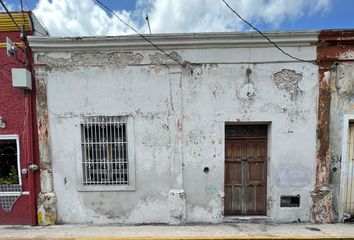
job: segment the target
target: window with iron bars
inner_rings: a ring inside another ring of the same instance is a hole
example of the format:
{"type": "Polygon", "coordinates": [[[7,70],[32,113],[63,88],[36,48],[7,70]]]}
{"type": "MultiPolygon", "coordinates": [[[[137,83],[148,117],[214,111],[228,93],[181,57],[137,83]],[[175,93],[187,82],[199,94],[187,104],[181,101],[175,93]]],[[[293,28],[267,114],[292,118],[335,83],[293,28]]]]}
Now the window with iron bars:
{"type": "Polygon", "coordinates": [[[82,152],[83,186],[112,185],[129,185],[127,134],[127,120],[125,117],[109,116],[98,116],[96,117],[86,117],[81,125],[82,152]]]}

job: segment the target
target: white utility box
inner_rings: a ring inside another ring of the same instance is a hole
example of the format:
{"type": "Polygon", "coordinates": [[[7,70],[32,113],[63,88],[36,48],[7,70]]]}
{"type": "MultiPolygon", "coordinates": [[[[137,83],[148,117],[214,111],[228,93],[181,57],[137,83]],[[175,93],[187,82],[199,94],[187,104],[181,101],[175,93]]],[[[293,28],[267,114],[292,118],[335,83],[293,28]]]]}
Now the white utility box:
{"type": "Polygon", "coordinates": [[[24,68],[12,68],[12,83],[13,87],[21,88],[29,90],[33,89],[32,88],[31,72],[24,68]]]}

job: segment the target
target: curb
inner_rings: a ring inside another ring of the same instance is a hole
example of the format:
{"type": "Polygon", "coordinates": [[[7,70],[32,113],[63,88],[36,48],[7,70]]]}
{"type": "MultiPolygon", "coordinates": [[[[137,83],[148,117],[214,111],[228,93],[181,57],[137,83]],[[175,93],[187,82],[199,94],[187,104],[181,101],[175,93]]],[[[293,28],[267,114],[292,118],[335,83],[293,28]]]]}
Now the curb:
{"type": "Polygon", "coordinates": [[[7,238],[7,237],[4,238],[0,237],[0,240],[24,240],[29,239],[34,240],[38,239],[39,240],[239,240],[237,239],[244,240],[248,239],[253,240],[262,240],[273,239],[278,240],[282,239],[287,240],[287,239],[291,240],[302,239],[312,240],[323,239],[338,239],[336,240],[344,239],[342,240],[352,239],[354,240],[354,235],[352,236],[247,236],[213,237],[205,237],[201,236],[191,237],[53,237],[55,238],[47,237],[31,237],[15,238],[11,237],[7,238]]]}

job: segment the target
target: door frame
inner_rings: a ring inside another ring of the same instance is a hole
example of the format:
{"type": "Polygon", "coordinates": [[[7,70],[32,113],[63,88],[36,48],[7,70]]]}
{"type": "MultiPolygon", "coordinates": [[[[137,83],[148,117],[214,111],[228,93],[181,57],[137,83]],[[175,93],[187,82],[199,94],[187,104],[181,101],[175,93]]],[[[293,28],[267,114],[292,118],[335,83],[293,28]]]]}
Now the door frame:
{"type": "Polygon", "coordinates": [[[343,122],[342,143],[342,150],[341,171],[340,182],[338,206],[338,220],[339,222],[343,222],[344,218],[344,200],[345,190],[344,192],[345,185],[344,181],[348,174],[348,173],[345,167],[348,163],[348,154],[349,156],[348,148],[348,144],[350,127],[350,123],[354,122],[354,114],[344,114],[343,118],[343,122]]]}
{"type": "MultiPolygon", "coordinates": [[[[246,122],[238,122],[226,121],[224,122],[223,135],[224,142],[223,149],[223,190],[225,195],[225,150],[226,136],[225,134],[226,126],[231,125],[265,125],[267,128],[267,133],[265,138],[266,140],[266,152],[267,150],[265,162],[266,161],[266,176],[265,182],[266,180],[266,185],[265,187],[266,191],[265,195],[266,205],[265,214],[263,215],[225,215],[224,210],[225,212],[225,200],[222,201],[222,205],[223,217],[232,217],[236,216],[247,217],[255,217],[260,216],[269,217],[268,200],[269,186],[268,181],[269,183],[269,177],[271,173],[270,163],[271,153],[271,143],[272,139],[271,136],[272,122],[270,121],[258,121],[252,122],[254,121],[246,122]]],[[[253,139],[259,139],[260,137],[248,137],[246,138],[253,139]]],[[[232,136],[228,138],[232,139],[232,136]]],[[[239,137],[240,140],[243,137],[239,137]]],[[[354,120],[354,116],[353,114],[353,118],[354,120]]],[[[262,138],[264,139],[264,137],[261,137],[262,138]]]]}
{"type": "MultiPolygon", "coordinates": [[[[19,136],[16,134],[10,134],[8,135],[0,135],[0,140],[16,140],[17,154],[17,167],[19,180],[19,184],[21,187],[22,190],[22,176],[21,172],[20,151],[19,136]]],[[[19,192],[0,192],[0,195],[4,196],[15,195],[22,195],[23,191],[19,192]]]]}

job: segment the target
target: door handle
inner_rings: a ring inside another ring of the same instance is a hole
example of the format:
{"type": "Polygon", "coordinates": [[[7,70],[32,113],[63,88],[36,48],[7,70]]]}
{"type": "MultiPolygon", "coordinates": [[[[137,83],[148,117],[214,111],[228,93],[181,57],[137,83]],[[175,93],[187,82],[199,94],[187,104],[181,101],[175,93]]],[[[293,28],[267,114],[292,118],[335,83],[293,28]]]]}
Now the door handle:
{"type": "Polygon", "coordinates": [[[33,172],[37,170],[38,170],[38,165],[34,164],[30,164],[32,165],[29,165],[29,169],[33,172]]]}

